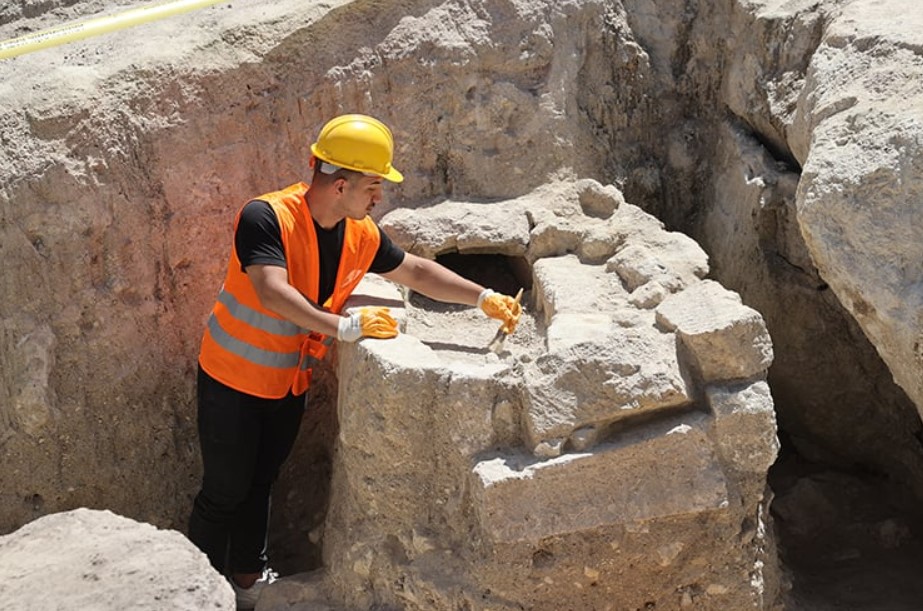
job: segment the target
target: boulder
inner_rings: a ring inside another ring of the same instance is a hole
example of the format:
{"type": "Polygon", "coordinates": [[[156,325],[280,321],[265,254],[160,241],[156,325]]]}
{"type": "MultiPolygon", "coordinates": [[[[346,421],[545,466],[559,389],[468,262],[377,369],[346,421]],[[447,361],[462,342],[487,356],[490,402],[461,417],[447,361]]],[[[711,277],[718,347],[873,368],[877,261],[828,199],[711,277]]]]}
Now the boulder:
{"type": "Polygon", "coordinates": [[[127,609],[158,611],[165,609],[195,611],[236,609],[235,597],[229,582],[212,568],[206,556],[179,532],[161,529],[120,516],[111,512],[81,508],[42,517],[7,535],[0,537],[0,597],[8,607],[19,609],[92,609],[102,611],[123,611],[127,609]]]}
{"type": "Polygon", "coordinates": [[[919,263],[923,258],[923,188],[923,70],[919,50],[923,44],[923,15],[910,0],[891,0],[884,5],[866,2],[850,3],[830,25],[812,59],[793,124],[800,137],[793,140],[793,151],[804,167],[797,199],[798,220],[808,249],[820,273],[875,346],[897,381],[923,415],[923,277],[919,263]]]}

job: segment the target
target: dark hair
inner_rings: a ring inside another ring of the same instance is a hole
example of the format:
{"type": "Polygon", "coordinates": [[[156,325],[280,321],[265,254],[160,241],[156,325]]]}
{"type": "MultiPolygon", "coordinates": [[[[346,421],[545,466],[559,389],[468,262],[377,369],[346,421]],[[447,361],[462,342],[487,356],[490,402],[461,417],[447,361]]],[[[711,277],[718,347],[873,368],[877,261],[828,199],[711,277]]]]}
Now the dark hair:
{"type": "Polygon", "coordinates": [[[312,184],[329,184],[341,178],[347,180],[350,184],[354,184],[358,178],[364,175],[360,172],[343,168],[337,169],[334,173],[330,174],[321,171],[321,160],[318,159],[314,168],[312,180],[312,184]]]}

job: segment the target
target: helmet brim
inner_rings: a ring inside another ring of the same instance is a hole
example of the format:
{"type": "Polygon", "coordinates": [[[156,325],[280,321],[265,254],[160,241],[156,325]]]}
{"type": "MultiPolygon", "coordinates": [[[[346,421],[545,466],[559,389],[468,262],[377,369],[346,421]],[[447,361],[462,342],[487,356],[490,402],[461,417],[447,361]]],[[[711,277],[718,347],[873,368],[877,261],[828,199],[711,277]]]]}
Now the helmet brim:
{"type": "Polygon", "coordinates": [[[392,166],[387,174],[381,174],[380,176],[385,179],[391,182],[398,183],[403,182],[404,178],[403,174],[392,166]]]}
{"type": "Polygon", "coordinates": [[[367,169],[362,169],[328,159],[320,150],[316,142],[310,146],[311,153],[318,159],[332,165],[340,167],[367,175],[379,176],[391,182],[399,183],[405,179],[402,173],[392,166],[389,169],[387,173],[374,172],[367,169]]]}

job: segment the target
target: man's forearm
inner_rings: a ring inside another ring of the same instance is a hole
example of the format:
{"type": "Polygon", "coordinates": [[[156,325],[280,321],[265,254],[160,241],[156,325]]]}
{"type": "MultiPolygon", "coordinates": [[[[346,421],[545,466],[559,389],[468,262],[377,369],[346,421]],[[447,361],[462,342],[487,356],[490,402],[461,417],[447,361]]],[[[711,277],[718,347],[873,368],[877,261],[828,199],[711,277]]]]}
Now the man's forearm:
{"type": "Polygon", "coordinates": [[[302,328],[328,335],[336,336],[340,316],[324,310],[312,303],[294,287],[288,283],[287,271],[281,267],[262,265],[247,266],[246,271],[263,306],[269,310],[302,328]]]}
{"type": "Polygon", "coordinates": [[[336,337],[340,316],[324,310],[313,304],[296,289],[290,285],[286,285],[272,288],[260,297],[264,307],[304,329],[336,337]]]}
{"type": "Polygon", "coordinates": [[[484,287],[459,275],[434,261],[407,253],[405,260],[397,269],[382,275],[390,280],[397,282],[406,286],[417,292],[439,301],[469,305],[476,305],[480,294],[484,287]]]}

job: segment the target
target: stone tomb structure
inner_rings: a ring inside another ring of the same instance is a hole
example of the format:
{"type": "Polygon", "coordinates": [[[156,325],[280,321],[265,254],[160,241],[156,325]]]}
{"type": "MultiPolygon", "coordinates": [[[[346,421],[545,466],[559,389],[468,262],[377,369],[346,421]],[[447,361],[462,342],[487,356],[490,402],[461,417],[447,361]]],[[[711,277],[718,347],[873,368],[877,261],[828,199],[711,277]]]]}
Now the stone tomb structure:
{"type": "Polygon", "coordinates": [[[395,210],[381,223],[403,247],[429,257],[447,252],[500,254],[527,263],[526,311],[521,326],[498,354],[486,349],[497,327],[474,308],[441,307],[404,294],[385,280],[366,280],[352,302],[391,305],[405,331],[392,341],[364,341],[338,348],[339,434],[324,542],[325,569],[286,580],[268,590],[259,609],[315,608],[384,609],[727,609],[770,608],[778,591],[775,551],[766,523],[766,473],[778,451],[773,403],[764,377],[772,359],[771,343],[761,316],[720,284],[707,279],[707,257],[696,243],[625,201],[617,188],[584,180],[556,182],[520,198],[491,205],[450,201],[415,211],[395,210]]]}

